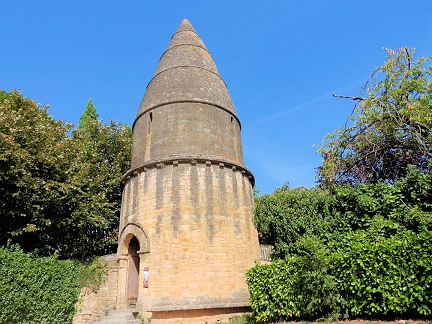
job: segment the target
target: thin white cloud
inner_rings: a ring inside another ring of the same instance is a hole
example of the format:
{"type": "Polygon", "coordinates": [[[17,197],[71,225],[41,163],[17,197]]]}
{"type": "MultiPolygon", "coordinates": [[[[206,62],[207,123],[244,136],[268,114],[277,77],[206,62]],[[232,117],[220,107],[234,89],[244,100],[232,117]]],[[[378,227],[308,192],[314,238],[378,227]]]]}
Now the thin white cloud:
{"type": "Polygon", "coordinates": [[[330,98],[333,93],[337,93],[346,89],[350,88],[355,85],[358,85],[359,82],[366,80],[367,76],[364,76],[344,85],[333,90],[325,93],[299,105],[289,108],[274,114],[255,121],[250,123],[252,125],[260,124],[267,121],[286,115],[292,112],[306,107],[312,105],[325,99],[330,98]]]}
{"type": "Polygon", "coordinates": [[[270,120],[283,116],[292,112],[308,106],[318,102],[326,98],[328,98],[331,93],[329,95],[327,92],[327,94],[320,96],[302,104],[287,109],[275,114],[266,117],[251,123],[253,125],[260,124],[269,120],[270,120]]]}

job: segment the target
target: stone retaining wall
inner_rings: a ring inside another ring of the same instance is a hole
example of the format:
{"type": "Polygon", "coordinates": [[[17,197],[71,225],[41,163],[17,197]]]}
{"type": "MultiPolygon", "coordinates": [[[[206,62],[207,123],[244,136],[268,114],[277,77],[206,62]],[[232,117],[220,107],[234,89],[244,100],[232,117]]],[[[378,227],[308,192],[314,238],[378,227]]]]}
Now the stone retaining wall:
{"type": "Polygon", "coordinates": [[[107,278],[98,291],[94,292],[90,289],[86,288],[82,289],[77,305],[78,312],[74,317],[73,324],[80,324],[91,323],[98,320],[102,316],[106,315],[109,310],[116,308],[117,296],[118,270],[117,255],[114,254],[101,257],[101,259],[107,263],[108,271],[107,278]]]}

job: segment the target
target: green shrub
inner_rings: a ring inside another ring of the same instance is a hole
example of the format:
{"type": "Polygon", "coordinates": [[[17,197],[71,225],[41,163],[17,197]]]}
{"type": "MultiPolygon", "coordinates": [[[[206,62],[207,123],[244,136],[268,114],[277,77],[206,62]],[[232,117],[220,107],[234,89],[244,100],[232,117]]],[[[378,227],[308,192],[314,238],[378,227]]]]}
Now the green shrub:
{"type": "Polygon", "coordinates": [[[333,279],[328,272],[329,259],[328,253],[316,237],[304,237],[299,244],[300,255],[289,256],[284,260],[276,260],[267,265],[257,264],[247,272],[247,282],[251,298],[251,305],[257,321],[267,321],[292,318],[300,318],[315,319],[331,312],[340,304],[340,297],[336,290],[333,279]]]}
{"type": "MultiPolygon", "coordinates": [[[[304,191],[296,189],[290,189],[286,186],[276,189],[274,193],[256,198],[254,220],[258,230],[260,243],[273,245],[275,249],[274,258],[283,258],[288,255],[298,253],[297,241],[305,235],[317,236],[325,244],[332,244],[332,242],[338,242],[348,233],[359,230],[367,230],[376,216],[393,221],[404,228],[417,233],[423,229],[432,230],[432,174],[424,173],[416,169],[411,168],[406,177],[392,185],[382,183],[374,184],[361,184],[356,187],[342,186],[333,188],[333,192],[319,189],[304,191]]],[[[388,235],[392,235],[396,232],[389,229],[388,235]]]]}
{"type": "Polygon", "coordinates": [[[377,217],[368,231],[357,231],[350,234],[327,250],[316,238],[304,236],[298,243],[300,254],[287,256],[285,260],[274,260],[271,264],[265,265],[256,264],[247,274],[247,282],[251,298],[251,305],[257,321],[269,321],[283,319],[314,319],[323,317],[336,319],[342,317],[369,317],[386,315],[393,316],[430,316],[432,312],[432,239],[432,231],[424,230],[417,234],[411,231],[401,230],[394,235],[386,237],[388,229],[398,227],[393,222],[377,217]]]}
{"type": "Polygon", "coordinates": [[[393,185],[381,183],[375,184],[361,184],[356,187],[334,187],[334,196],[336,200],[333,212],[341,216],[349,227],[354,231],[361,229],[368,229],[371,221],[375,216],[381,216],[385,218],[396,222],[408,230],[418,232],[424,228],[432,229],[432,174],[424,173],[416,169],[411,168],[405,178],[398,181],[393,185]]]}
{"type": "Polygon", "coordinates": [[[405,178],[391,184],[361,184],[356,187],[341,186],[333,188],[332,192],[318,189],[303,191],[283,187],[276,190],[273,194],[260,197],[256,199],[255,220],[262,243],[272,244],[275,248],[275,260],[269,265],[256,265],[247,274],[247,282],[251,297],[251,305],[257,319],[263,321],[283,319],[305,319],[349,317],[411,316],[418,317],[432,315],[432,217],[432,175],[411,168],[405,178]]]}
{"type": "Polygon", "coordinates": [[[91,281],[91,277],[96,278],[100,277],[102,269],[96,266],[86,267],[77,261],[67,260],[59,260],[55,257],[39,257],[35,255],[24,253],[17,245],[10,248],[0,247],[0,323],[18,323],[22,324],[29,323],[47,324],[58,323],[71,323],[75,310],[75,306],[81,289],[84,284],[91,281]]]}
{"type": "Polygon", "coordinates": [[[312,235],[320,237],[322,240],[326,240],[326,236],[339,230],[344,232],[344,221],[339,218],[333,211],[336,200],[326,191],[321,190],[303,191],[285,187],[276,190],[273,194],[263,196],[256,198],[255,202],[254,221],[258,229],[260,242],[263,244],[269,244],[275,247],[274,257],[279,258],[283,258],[287,255],[293,253],[297,253],[296,241],[304,235],[312,235]]]}
{"type": "Polygon", "coordinates": [[[404,315],[411,314],[416,316],[432,314],[432,231],[424,231],[417,233],[410,231],[403,231],[391,237],[376,236],[364,231],[360,231],[347,236],[337,251],[332,256],[331,267],[330,271],[334,278],[337,288],[344,300],[346,309],[350,316],[404,315]]]}

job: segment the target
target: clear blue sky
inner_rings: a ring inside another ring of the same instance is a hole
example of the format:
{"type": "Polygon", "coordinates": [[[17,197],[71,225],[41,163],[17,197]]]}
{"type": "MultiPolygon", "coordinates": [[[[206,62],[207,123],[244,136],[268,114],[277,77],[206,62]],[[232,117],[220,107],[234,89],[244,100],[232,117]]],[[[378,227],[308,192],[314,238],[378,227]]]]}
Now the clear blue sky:
{"type": "Polygon", "coordinates": [[[353,106],[353,101],[331,98],[331,92],[355,96],[373,68],[382,64],[387,56],[382,47],[396,48],[409,45],[417,48],[417,54],[425,56],[432,55],[432,0],[390,1],[367,0],[263,1],[167,1],[101,1],[15,1],[2,2],[0,13],[0,89],[21,89],[23,95],[50,106],[50,115],[76,124],[90,96],[104,121],[113,120],[132,124],[146,86],[155,71],[159,58],[182,19],[187,17],[198,32],[213,56],[220,73],[228,86],[242,124],[242,135],[246,166],[255,174],[258,189],[263,193],[271,192],[286,181],[293,187],[315,185],[315,168],[321,163],[321,157],[315,154],[314,143],[320,144],[325,134],[343,125],[353,106]]]}

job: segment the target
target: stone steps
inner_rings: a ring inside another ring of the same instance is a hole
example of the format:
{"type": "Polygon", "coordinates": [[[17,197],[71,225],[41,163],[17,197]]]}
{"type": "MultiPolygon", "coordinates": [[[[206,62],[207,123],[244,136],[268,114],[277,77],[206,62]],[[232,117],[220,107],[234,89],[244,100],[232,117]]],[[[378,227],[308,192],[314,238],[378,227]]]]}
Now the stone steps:
{"type": "Polygon", "coordinates": [[[124,309],[120,310],[110,310],[106,316],[101,317],[98,321],[92,323],[95,324],[109,324],[107,323],[114,324],[142,324],[141,320],[136,318],[136,317],[138,313],[135,309],[124,309]]]}

